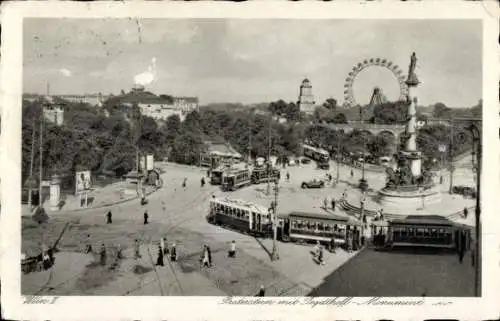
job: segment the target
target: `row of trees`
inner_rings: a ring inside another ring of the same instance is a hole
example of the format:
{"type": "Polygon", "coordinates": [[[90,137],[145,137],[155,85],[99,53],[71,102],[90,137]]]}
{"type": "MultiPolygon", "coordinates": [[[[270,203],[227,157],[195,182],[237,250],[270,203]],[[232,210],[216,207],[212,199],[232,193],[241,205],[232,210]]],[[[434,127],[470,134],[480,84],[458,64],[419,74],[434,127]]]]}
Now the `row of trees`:
{"type": "MultiPolygon", "coordinates": [[[[344,114],[336,112],[336,101],[330,100],[310,119],[300,112],[295,104],[279,100],[268,105],[272,114],[260,113],[255,109],[245,108],[229,109],[218,106],[202,108],[187,115],[183,122],[175,114],[162,123],[141,115],[138,105],[126,106],[118,99],[109,99],[100,110],[90,105],[66,102],[63,125],[59,127],[45,121],[43,136],[43,164],[45,173],[73,174],[76,169],[89,169],[96,173],[114,173],[120,176],[136,167],[136,152],[154,154],[157,160],[166,157],[173,161],[186,164],[197,164],[205,146],[204,141],[227,142],[243,155],[248,155],[250,142],[250,152],[252,156],[267,156],[271,136],[271,154],[283,156],[300,155],[303,139],[308,139],[335,150],[338,141],[344,152],[368,152],[376,156],[391,155],[395,150],[394,137],[387,135],[374,136],[366,132],[354,131],[348,134],[332,130],[320,124],[314,124],[326,118],[333,122],[341,123],[346,121],[344,114]],[[273,115],[290,120],[283,124],[270,119],[273,115]]],[[[22,171],[24,180],[29,176],[32,151],[34,158],[34,172],[36,176],[40,157],[38,148],[42,102],[38,101],[32,102],[24,101],[23,106],[22,145],[22,171]],[[32,137],[35,137],[34,148],[32,137]]],[[[428,126],[419,131],[419,146],[429,158],[439,158],[438,145],[449,145],[450,139],[449,128],[442,126],[428,126]]],[[[394,122],[400,122],[406,117],[401,106],[382,105],[374,111],[374,119],[389,119],[394,122]]],[[[469,147],[470,138],[468,133],[460,128],[455,128],[454,141],[463,143],[454,145],[452,152],[458,154],[469,147]]]]}

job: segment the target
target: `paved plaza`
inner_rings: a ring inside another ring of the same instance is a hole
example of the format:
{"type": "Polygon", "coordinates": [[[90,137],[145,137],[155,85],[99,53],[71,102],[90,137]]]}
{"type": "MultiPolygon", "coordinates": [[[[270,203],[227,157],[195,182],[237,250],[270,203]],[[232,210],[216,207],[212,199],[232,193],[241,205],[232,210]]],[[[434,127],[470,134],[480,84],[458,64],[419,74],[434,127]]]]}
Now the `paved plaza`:
{"type": "MultiPolygon", "coordinates": [[[[348,295],[371,287],[382,293],[411,294],[436,280],[447,282],[441,275],[448,269],[453,272],[449,277],[470,280],[468,269],[457,269],[456,256],[449,257],[386,253],[376,253],[369,249],[351,253],[340,250],[335,253],[326,253],[326,265],[318,266],[311,255],[312,247],[278,242],[280,261],[270,261],[272,240],[255,238],[207,223],[205,217],[208,212],[208,203],[213,195],[248,200],[268,207],[274,197],[266,194],[266,184],[254,185],[229,193],[221,192],[217,185],[200,187],[200,179],[206,173],[199,168],[170,164],[162,164],[165,170],[163,188],[151,194],[148,206],[141,206],[137,199],[111,206],[80,211],[63,211],[51,214],[51,220],[41,229],[27,217],[23,219],[23,252],[29,255],[36,252],[41,241],[51,244],[64,232],[58,246],[55,266],[50,270],[22,275],[22,294],[80,295],[255,295],[261,285],[266,286],[266,296],[300,296],[317,293],[321,295],[348,295]],[[389,277],[393,273],[401,273],[398,283],[405,281],[404,275],[426,275],[421,284],[410,292],[403,286],[387,283],[387,288],[380,282],[372,285],[367,279],[389,277]],[[169,245],[176,242],[180,261],[170,264],[166,258],[164,267],[154,266],[160,237],[166,237],[169,245]],[[83,254],[86,237],[90,233],[93,248],[98,250],[103,243],[108,250],[108,261],[105,267],[97,264],[98,258],[90,254],[83,254]],[[200,257],[203,243],[212,247],[214,266],[207,269],[200,268],[200,257]],[[141,258],[136,261],[133,257],[134,239],[141,239],[141,258]],[[233,259],[226,257],[231,240],[236,240],[238,255],[233,259]],[[114,252],[119,243],[125,257],[117,263],[114,259],[114,252]],[[419,272],[418,266],[440,266],[433,273],[419,272]],[[105,225],[105,215],[109,210],[113,212],[113,224],[105,225]],[[142,221],[145,208],[149,212],[150,224],[144,225],[142,221]],[[186,188],[180,187],[184,177],[188,182],[186,188]],[[365,270],[373,271],[365,274],[365,270]]],[[[339,199],[346,188],[350,189],[360,177],[360,171],[354,168],[354,177],[350,179],[350,168],[341,165],[341,183],[333,187],[329,185],[322,189],[300,189],[301,182],[312,178],[325,179],[326,171],[316,169],[313,164],[282,169],[282,178],[286,172],[290,172],[290,181],[280,180],[278,211],[285,213],[293,210],[322,211],[324,197],[339,199]]],[[[383,182],[381,172],[365,172],[369,182],[375,188],[383,182]]],[[[468,285],[461,285],[460,291],[466,296],[468,285]]],[[[338,207],[335,214],[349,216],[338,207]]],[[[458,174],[454,181],[460,181],[458,174]]]]}

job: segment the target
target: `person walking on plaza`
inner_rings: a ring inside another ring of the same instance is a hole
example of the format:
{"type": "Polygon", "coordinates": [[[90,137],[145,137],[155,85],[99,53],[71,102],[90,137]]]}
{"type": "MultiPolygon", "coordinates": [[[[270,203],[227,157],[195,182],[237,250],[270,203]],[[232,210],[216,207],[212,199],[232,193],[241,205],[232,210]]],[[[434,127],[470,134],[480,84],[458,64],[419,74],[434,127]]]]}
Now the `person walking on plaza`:
{"type": "Polygon", "coordinates": [[[144,212],[144,225],[148,224],[149,223],[148,220],[149,216],[147,210],[144,212]]]}
{"type": "Polygon", "coordinates": [[[466,219],[468,215],[468,211],[467,207],[464,207],[463,211],[463,215],[465,219],[466,219]]]}
{"type": "Polygon", "coordinates": [[[319,256],[320,248],[321,246],[320,241],[317,241],[316,245],[315,246],[314,256],[317,257],[319,256]]]}
{"type": "Polygon", "coordinates": [[[323,202],[323,205],[325,206],[323,206],[326,211],[328,208],[328,199],[326,196],[323,202]]]}
{"type": "Polygon", "coordinates": [[[212,259],[212,254],[211,249],[209,245],[207,245],[207,249],[208,257],[209,265],[211,268],[213,264],[212,259]]]}
{"type": "Polygon", "coordinates": [[[185,177],[183,181],[182,186],[184,188],[186,188],[187,184],[187,177],[185,177]]]}
{"type": "Polygon", "coordinates": [[[165,240],[162,236],[160,239],[160,247],[163,254],[166,254],[165,247],[165,240]]]}
{"type": "Polygon", "coordinates": [[[211,266],[210,265],[209,259],[208,248],[206,244],[204,244],[202,249],[201,262],[201,266],[202,268],[207,267],[211,266]]]}
{"type": "Polygon", "coordinates": [[[123,252],[120,244],[118,244],[116,245],[117,259],[123,259],[123,252]]]}
{"type": "Polygon", "coordinates": [[[139,239],[135,239],[135,246],[134,244],[135,249],[134,250],[135,256],[134,256],[136,260],[140,258],[141,258],[140,251],[140,244],[139,239]]]}
{"type": "Polygon", "coordinates": [[[166,237],[162,237],[161,239],[161,243],[164,255],[166,255],[169,253],[168,242],[167,244],[167,239],[166,237]]]}
{"type": "Polygon", "coordinates": [[[172,262],[176,262],[177,260],[177,254],[175,241],[172,245],[172,247],[170,251],[170,258],[172,262]]]}
{"type": "Polygon", "coordinates": [[[111,211],[109,211],[106,216],[107,222],[106,220],[106,224],[112,224],[112,215],[111,211]]]}
{"type": "Polygon", "coordinates": [[[318,260],[320,265],[324,265],[325,264],[324,261],[324,249],[321,245],[319,249],[318,260]]]}
{"type": "Polygon", "coordinates": [[[158,250],[158,256],[156,264],[158,266],[164,266],[164,255],[163,250],[161,246],[162,245],[159,245],[158,250]]]}
{"type": "Polygon", "coordinates": [[[205,180],[203,176],[201,179],[201,187],[203,188],[205,185],[205,180]]]}
{"type": "Polygon", "coordinates": [[[291,180],[290,179],[290,173],[288,172],[287,171],[286,176],[287,181],[291,180]]]}
{"type": "Polygon", "coordinates": [[[346,200],[348,196],[347,193],[347,189],[345,189],[342,194],[342,199],[345,200],[346,200]]]}
{"type": "Polygon", "coordinates": [[[235,241],[233,240],[230,245],[230,251],[229,249],[228,255],[229,257],[234,258],[236,253],[236,248],[235,241]]]}
{"type": "Polygon", "coordinates": [[[262,285],[261,284],[259,291],[257,295],[259,297],[264,297],[265,295],[265,287],[262,285]]]}
{"type": "Polygon", "coordinates": [[[354,173],[352,168],[350,171],[350,175],[352,179],[354,177],[354,173]]]}
{"type": "Polygon", "coordinates": [[[90,238],[90,234],[87,234],[86,244],[85,253],[85,254],[92,253],[93,251],[91,242],[90,238]]]}
{"type": "Polygon", "coordinates": [[[333,198],[332,197],[331,204],[332,210],[335,211],[336,205],[336,200],[333,198]]]}
{"type": "Polygon", "coordinates": [[[100,264],[104,266],[106,263],[107,257],[106,248],[104,244],[105,243],[102,243],[100,253],[100,264]]]}

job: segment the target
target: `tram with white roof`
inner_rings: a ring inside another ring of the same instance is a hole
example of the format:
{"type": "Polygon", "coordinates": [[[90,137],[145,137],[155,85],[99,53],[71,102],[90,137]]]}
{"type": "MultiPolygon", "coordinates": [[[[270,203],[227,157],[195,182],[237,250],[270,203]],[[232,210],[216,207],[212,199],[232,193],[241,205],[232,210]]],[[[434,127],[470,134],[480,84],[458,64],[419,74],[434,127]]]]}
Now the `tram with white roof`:
{"type": "Polygon", "coordinates": [[[267,208],[257,204],[236,199],[220,198],[215,198],[210,201],[210,209],[207,217],[208,221],[214,224],[223,226],[253,235],[264,236],[272,235],[272,225],[271,216],[267,208]]]}

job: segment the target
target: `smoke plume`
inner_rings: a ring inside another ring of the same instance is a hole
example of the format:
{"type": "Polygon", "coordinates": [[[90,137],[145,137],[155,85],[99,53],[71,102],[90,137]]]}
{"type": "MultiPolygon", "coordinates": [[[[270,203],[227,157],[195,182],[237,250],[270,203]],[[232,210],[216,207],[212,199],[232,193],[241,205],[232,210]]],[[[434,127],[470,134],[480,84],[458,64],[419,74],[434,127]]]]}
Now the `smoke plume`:
{"type": "Polygon", "coordinates": [[[135,85],[145,86],[151,84],[157,80],[156,59],[157,58],[153,57],[151,63],[151,64],[148,68],[148,70],[139,74],[135,75],[134,80],[135,85]]]}

